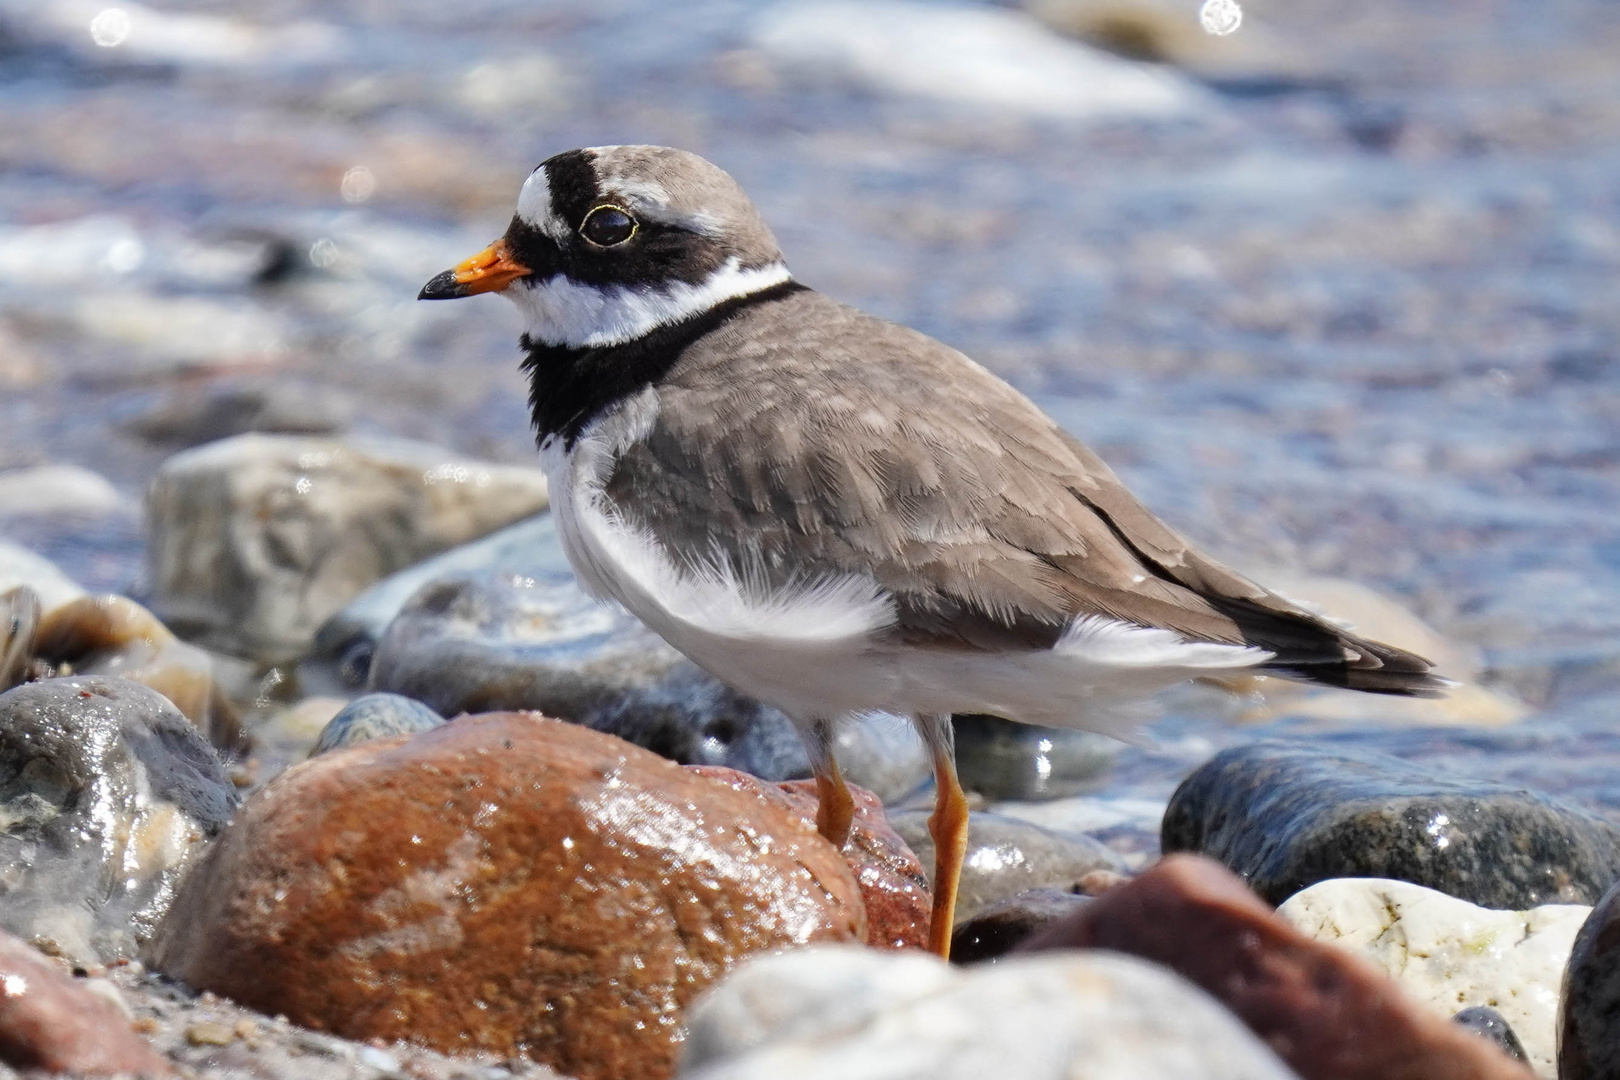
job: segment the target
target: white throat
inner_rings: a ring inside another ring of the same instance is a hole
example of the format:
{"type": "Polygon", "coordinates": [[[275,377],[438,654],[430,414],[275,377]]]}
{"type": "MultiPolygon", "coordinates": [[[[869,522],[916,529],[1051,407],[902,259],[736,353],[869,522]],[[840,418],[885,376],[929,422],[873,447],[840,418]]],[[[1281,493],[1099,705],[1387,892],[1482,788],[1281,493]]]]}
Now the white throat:
{"type": "Polygon", "coordinates": [[[587,286],[560,274],[538,282],[521,281],[503,291],[522,310],[530,337],[544,344],[577,348],[618,345],[641,337],[656,329],[700,314],[727,300],[743,297],[791,280],[791,273],[782,262],[745,270],[734,256],[700,283],[673,282],[659,286],[587,286]]]}

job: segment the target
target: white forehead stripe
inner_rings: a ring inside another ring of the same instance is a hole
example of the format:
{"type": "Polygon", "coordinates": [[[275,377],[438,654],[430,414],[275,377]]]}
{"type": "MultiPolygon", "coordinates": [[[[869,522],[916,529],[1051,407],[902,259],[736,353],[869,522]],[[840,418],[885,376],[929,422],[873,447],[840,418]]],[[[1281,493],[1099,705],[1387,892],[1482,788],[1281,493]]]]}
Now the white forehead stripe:
{"type": "Polygon", "coordinates": [[[552,206],[549,183],[544,166],[533,171],[521,189],[517,205],[517,217],[560,244],[570,235],[568,227],[552,206]]]}
{"type": "Polygon", "coordinates": [[[734,256],[701,282],[694,284],[676,281],[659,286],[593,286],[581,284],[560,274],[539,282],[521,282],[503,292],[524,312],[530,337],[551,346],[598,347],[626,343],[659,328],[700,314],[727,300],[746,296],[791,280],[789,269],[780,262],[745,270],[734,256]]]}

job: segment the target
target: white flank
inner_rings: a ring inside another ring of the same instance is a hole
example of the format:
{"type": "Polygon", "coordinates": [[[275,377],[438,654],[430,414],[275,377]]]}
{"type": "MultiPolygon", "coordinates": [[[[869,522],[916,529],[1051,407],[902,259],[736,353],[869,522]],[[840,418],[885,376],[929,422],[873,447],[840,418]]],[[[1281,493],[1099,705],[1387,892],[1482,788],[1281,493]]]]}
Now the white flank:
{"type": "Polygon", "coordinates": [[[755,575],[722,569],[717,559],[688,570],[645,531],[629,526],[607,501],[602,489],[620,453],[648,434],[659,410],[656,390],[647,389],[592,424],[569,452],[553,437],[543,448],[552,501],[566,554],[585,588],[598,597],[615,599],[692,660],[723,682],[782,709],[802,722],[876,712],[910,715],[985,713],[1041,725],[1087,729],[1129,738],[1144,717],[1136,704],[1164,687],[1218,670],[1252,667],[1272,657],[1263,649],[1187,641],[1174,632],[1093,616],[1076,619],[1053,649],[992,653],[907,646],[884,635],[895,619],[894,604],[874,580],[857,574],[806,580],[772,594],[755,575]]]}
{"type": "Polygon", "coordinates": [[[1054,648],[1055,652],[1086,658],[1087,662],[1139,668],[1167,667],[1181,669],[1220,669],[1255,665],[1271,659],[1274,654],[1264,649],[1207,642],[1190,642],[1172,630],[1142,626],[1095,615],[1079,617],[1070,625],[1054,648]]]}
{"type": "Polygon", "coordinates": [[[554,437],[541,447],[564,551],[584,587],[595,596],[615,599],[687,656],[728,684],[801,715],[819,698],[818,683],[859,658],[877,633],[894,622],[894,606],[871,579],[853,575],[810,581],[773,593],[714,564],[695,571],[681,569],[651,536],[628,525],[607,503],[602,488],[621,450],[645,435],[657,415],[656,391],[646,390],[589,427],[570,452],[554,437]],[[808,676],[807,696],[792,692],[808,676]]]}
{"type": "Polygon", "coordinates": [[[524,281],[502,292],[522,310],[530,336],[544,344],[574,347],[598,347],[626,343],[661,327],[701,313],[727,300],[751,294],[791,280],[789,269],[781,262],[745,270],[734,256],[700,283],[671,282],[660,286],[595,286],[582,284],[560,274],[539,282],[524,281]]]}

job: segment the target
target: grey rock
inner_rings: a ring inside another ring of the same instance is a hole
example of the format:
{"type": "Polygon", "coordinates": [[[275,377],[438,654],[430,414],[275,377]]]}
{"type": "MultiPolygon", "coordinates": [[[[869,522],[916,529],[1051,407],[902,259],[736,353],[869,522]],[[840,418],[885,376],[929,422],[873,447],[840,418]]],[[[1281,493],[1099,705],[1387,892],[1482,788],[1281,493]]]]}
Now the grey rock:
{"type": "MultiPolygon", "coordinates": [[[[368,668],[368,688],[411,696],[446,716],[506,709],[535,709],[615,735],[685,764],[727,765],[773,781],[810,776],[809,761],[795,727],[782,713],[728,688],[690,662],[618,606],[601,604],[580,591],[560,549],[552,520],[539,517],[442,556],[431,568],[448,572],[421,584],[424,567],[407,570],[361,597],[320,632],[324,653],[351,669],[368,668]],[[402,583],[418,586],[372,647],[370,635],[401,593],[402,583]]],[[[907,725],[893,717],[864,718],[840,731],[836,752],[848,779],[890,801],[912,792],[930,773],[926,753],[907,725]]]]}
{"type": "Polygon", "coordinates": [[[966,715],[954,718],[955,740],[959,777],[964,787],[991,800],[1038,800],[1065,797],[1092,787],[1118,756],[1122,744],[1115,739],[1089,732],[1033,726],[990,716],[966,715]]]}
{"type": "Polygon", "coordinates": [[[299,658],[308,649],[317,627],[367,586],[398,569],[546,508],[545,480],[540,470],[479,462],[440,448],[411,442],[245,434],[183,452],[163,463],[148,492],[148,573],[153,586],[152,609],[176,632],[219,650],[275,663],[299,658]]]}
{"type": "Polygon", "coordinates": [[[1487,908],[1521,910],[1545,904],[1593,903],[1620,872],[1620,828],[1541,793],[1490,783],[1441,778],[1401,759],[1376,753],[1333,752],[1282,742],[1259,742],[1224,751],[1196,770],[1174,793],[1163,819],[1161,841],[1164,852],[1193,851],[1214,857],[1245,878],[1259,895],[1275,905],[1316,882],[1334,878],[1390,878],[1422,885],[1487,908]]]}
{"type": "Polygon", "coordinates": [[[1577,934],[1564,977],[1557,1044],[1557,1073],[1559,1080],[1607,1080],[1620,1075],[1620,882],[1615,882],[1596,905],[1577,934]]]}
{"type": "Polygon", "coordinates": [[[413,699],[393,693],[372,693],[358,697],[342,709],[325,725],[309,756],[313,757],[329,751],[378,739],[421,732],[443,725],[447,721],[427,706],[413,699]]]}
{"type": "Polygon", "coordinates": [[[952,963],[967,964],[996,959],[1010,952],[1023,940],[1052,921],[1072,915],[1091,901],[1091,897],[1072,889],[1039,888],[1029,890],[986,906],[957,926],[952,936],[951,957],[952,963]]]}
{"type": "Polygon", "coordinates": [[[1296,1076],[1240,1022],[1201,990],[1160,966],[1104,951],[1058,953],[957,970],[925,954],[844,947],[817,947],[747,960],[710,989],[689,1009],[680,1080],[835,1080],[841,1078],[964,1080],[1003,1076],[1029,1080],[1282,1080],[1296,1076]]]}
{"type": "Polygon", "coordinates": [[[1495,1009],[1488,1006],[1473,1006],[1462,1010],[1453,1017],[1453,1021],[1489,1040],[1513,1060],[1525,1063],[1529,1060],[1524,1047],[1508,1021],[1495,1009]]]}
{"type": "MultiPolygon", "coordinates": [[[[1087,835],[1062,833],[1020,820],[991,813],[975,812],[970,815],[968,846],[960,882],[956,922],[958,927],[990,905],[1036,888],[1077,889],[1088,875],[1100,870],[1118,872],[1123,868],[1119,855],[1087,835]]],[[[934,845],[927,827],[928,811],[912,810],[890,814],[890,824],[917,856],[929,874],[933,873],[934,845]]]]}
{"type": "Polygon", "coordinates": [[[163,696],[139,684],[112,678],[87,676],[31,682],[0,694],[0,898],[0,926],[77,960],[104,962],[133,955],[169,903],[178,878],[201,841],[219,831],[233,812],[238,798],[214,752],[194,726],[163,696]]]}

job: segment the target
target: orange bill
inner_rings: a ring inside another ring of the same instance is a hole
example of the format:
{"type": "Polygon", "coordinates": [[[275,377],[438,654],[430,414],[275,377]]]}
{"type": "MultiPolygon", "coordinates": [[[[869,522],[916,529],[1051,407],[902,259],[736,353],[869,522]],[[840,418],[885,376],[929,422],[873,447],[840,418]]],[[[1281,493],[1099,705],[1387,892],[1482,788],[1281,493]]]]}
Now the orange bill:
{"type": "Polygon", "coordinates": [[[503,237],[481,252],[432,278],[419,293],[419,299],[449,299],[502,290],[514,281],[531,273],[530,268],[517,261],[509,251],[506,241],[503,237]]]}

